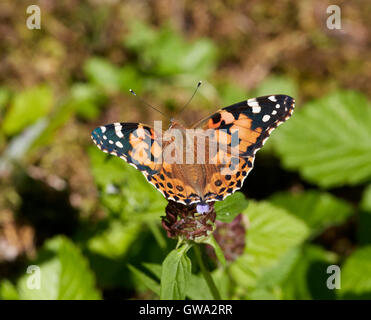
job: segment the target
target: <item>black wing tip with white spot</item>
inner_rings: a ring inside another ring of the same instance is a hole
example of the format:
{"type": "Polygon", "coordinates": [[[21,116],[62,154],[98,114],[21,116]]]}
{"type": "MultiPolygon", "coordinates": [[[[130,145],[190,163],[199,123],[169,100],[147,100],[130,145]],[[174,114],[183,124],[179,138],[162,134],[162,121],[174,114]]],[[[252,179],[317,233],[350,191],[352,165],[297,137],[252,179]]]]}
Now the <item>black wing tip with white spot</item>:
{"type": "Polygon", "coordinates": [[[120,157],[126,160],[127,147],[126,142],[124,138],[124,132],[120,129],[122,129],[122,123],[115,123],[101,126],[94,129],[91,134],[91,137],[93,141],[101,151],[120,157]]]}
{"type": "MultiPolygon", "coordinates": [[[[295,99],[287,95],[271,95],[267,96],[258,97],[254,99],[258,104],[262,106],[262,112],[264,112],[263,109],[269,112],[266,114],[272,117],[265,122],[266,127],[259,140],[261,140],[256,145],[253,154],[255,155],[256,152],[261,149],[269,137],[272,132],[280,125],[290,118],[294,110],[295,106],[295,99]],[[272,113],[276,110],[278,111],[274,114],[272,113]]],[[[256,121],[256,125],[261,126],[264,122],[264,114],[260,121],[256,121]]]]}
{"type": "Polygon", "coordinates": [[[250,99],[247,100],[247,104],[252,103],[250,102],[256,101],[260,106],[264,107],[264,106],[268,107],[273,106],[277,109],[283,108],[281,109],[290,112],[293,108],[294,110],[295,103],[295,99],[290,96],[282,94],[278,94],[276,95],[272,95],[262,96],[250,99]],[[278,103],[279,107],[277,105],[278,103]]]}
{"type": "Polygon", "coordinates": [[[250,115],[253,122],[253,128],[260,127],[264,129],[269,129],[276,126],[285,121],[290,117],[294,109],[295,104],[295,100],[291,97],[287,95],[270,95],[268,96],[263,96],[246,100],[246,104],[252,109],[250,115]]]}

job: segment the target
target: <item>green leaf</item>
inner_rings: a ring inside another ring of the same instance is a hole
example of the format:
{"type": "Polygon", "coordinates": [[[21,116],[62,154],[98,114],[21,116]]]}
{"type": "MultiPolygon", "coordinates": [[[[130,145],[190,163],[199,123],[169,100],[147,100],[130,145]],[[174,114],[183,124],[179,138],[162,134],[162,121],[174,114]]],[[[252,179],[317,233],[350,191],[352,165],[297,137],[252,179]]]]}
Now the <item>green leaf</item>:
{"type": "Polygon", "coordinates": [[[143,263],[143,266],[151,272],[156,278],[160,280],[161,279],[162,271],[162,266],[158,264],[152,263],[143,263]]]}
{"type": "MultiPolygon", "coordinates": [[[[212,300],[213,297],[207,284],[205,280],[201,275],[197,275],[191,274],[189,281],[189,285],[187,285],[186,292],[186,296],[193,300],[212,300]]],[[[157,264],[149,263],[143,263],[143,265],[155,275],[159,279],[161,278],[162,270],[162,266],[157,264]]],[[[216,276],[214,274],[213,278],[216,276]]]]}
{"type": "Polygon", "coordinates": [[[128,48],[137,51],[141,50],[144,47],[155,42],[157,34],[155,30],[150,27],[136,19],[132,19],[128,25],[129,27],[129,33],[125,36],[124,41],[124,45],[128,48]]]}
{"type": "Polygon", "coordinates": [[[345,262],[341,269],[341,289],[337,291],[339,297],[345,299],[371,299],[371,246],[365,246],[365,247],[358,249],[351,254],[345,262]]]}
{"type": "Polygon", "coordinates": [[[283,299],[287,300],[310,299],[335,299],[335,291],[327,289],[327,279],[329,276],[326,271],[328,266],[337,262],[337,258],[335,254],[324,250],[319,246],[303,244],[305,245],[295,247],[282,257],[278,264],[272,268],[265,271],[263,275],[258,282],[256,288],[248,294],[247,299],[283,299]]]}
{"type": "Polygon", "coordinates": [[[29,288],[28,283],[35,274],[27,274],[21,277],[18,283],[19,298],[25,300],[42,300],[47,299],[56,300],[93,300],[102,298],[99,292],[95,287],[95,282],[94,275],[90,269],[87,261],[82,255],[79,249],[68,239],[62,236],[58,236],[46,242],[38,257],[38,260],[33,264],[40,268],[40,289],[29,288]]]}
{"type": "Polygon", "coordinates": [[[166,242],[166,240],[162,232],[158,223],[155,223],[158,221],[147,221],[147,225],[151,231],[153,236],[155,239],[157,243],[162,250],[165,250],[167,245],[166,242]]]}
{"type": "Polygon", "coordinates": [[[215,68],[217,57],[217,51],[216,47],[213,42],[206,38],[199,38],[197,41],[189,45],[188,49],[182,56],[182,70],[190,72],[197,72],[197,74],[206,76],[208,74],[215,68]]]}
{"type": "Polygon", "coordinates": [[[252,300],[277,300],[277,298],[272,292],[267,289],[263,288],[258,288],[254,290],[248,295],[247,299],[252,300]]]}
{"type": "Polygon", "coordinates": [[[283,76],[271,76],[266,79],[261,83],[259,84],[258,89],[254,90],[253,95],[257,96],[262,96],[276,94],[284,94],[293,97],[296,101],[298,97],[298,88],[295,81],[287,77],[283,76]]]}
{"type": "Polygon", "coordinates": [[[138,68],[136,66],[132,65],[126,65],[120,69],[119,74],[119,78],[120,90],[125,93],[129,94],[129,89],[131,89],[136,93],[141,93],[141,92],[143,88],[143,77],[139,72],[138,68]]]}
{"type": "Polygon", "coordinates": [[[142,231],[142,224],[136,221],[132,221],[124,222],[120,220],[116,219],[110,219],[107,228],[97,233],[91,238],[87,241],[87,246],[91,252],[97,253],[108,258],[116,259],[126,254],[129,249],[138,236],[142,231]]]}
{"type": "Polygon", "coordinates": [[[186,254],[190,246],[186,244],[181,247],[177,249],[172,250],[165,259],[162,266],[161,287],[161,299],[181,300],[185,299],[187,288],[191,275],[191,261],[186,254]]]}
{"type": "Polygon", "coordinates": [[[42,133],[33,144],[34,149],[53,143],[53,139],[55,139],[55,135],[59,128],[63,127],[71,118],[74,114],[76,110],[77,105],[69,99],[67,101],[57,106],[53,113],[50,115],[47,127],[43,131],[42,133]]]}
{"type": "Polygon", "coordinates": [[[235,193],[227,197],[225,200],[216,202],[214,206],[216,213],[216,219],[225,222],[232,222],[236,216],[242,212],[248,205],[248,201],[245,197],[241,192],[235,192],[235,193]]]}
{"type": "MultiPolygon", "coordinates": [[[[211,275],[218,290],[221,296],[221,299],[230,299],[230,295],[232,288],[233,290],[232,283],[230,277],[226,268],[218,268],[211,272],[211,275]]],[[[208,298],[208,300],[213,299],[215,298],[208,298]]]]}
{"type": "Polygon", "coordinates": [[[266,202],[258,202],[250,201],[249,207],[244,212],[250,222],[246,238],[246,247],[243,255],[230,265],[230,272],[232,277],[242,291],[256,287],[257,282],[264,272],[274,267],[290,250],[303,242],[307,237],[309,233],[308,227],[301,220],[290,214],[285,210],[272,205],[266,202]]]}
{"type": "MultiPolygon", "coordinates": [[[[193,300],[213,300],[213,297],[207,284],[205,280],[202,275],[197,275],[191,274],[189,281],[189,284],[186,289],[186,296],[193,300]]],[[[218,289],[221,294],[223,299],[227,299],[227,296],[229,288],[229,278],[224,268],[219,268],[214,270],[211,274],[218,289]]],[[[143,266],[154,274],[157,279],[161,279],[162,270],[162,266],[158,264],[150,263],[143,263],[143,266]]]]}
{"type": "Polygon", "coordinates": [[[218,243],[216,241],[212,234],[210,237],[208,237],[206,241],[203,241],[203,243],[211,245],[214,249],[216,256],[219,261],[224,267],[226,266],[226,262],[223,251],[222,250],[218,243]]]}
{"type": "Polygon", "coordinates": [[[247,94],[246,90],[242,88],[236,83],[227,82],[219,85],[218,88],[219,94],[222,101],[222,106],[227,106],[236,103],[237,101],[241,101],[246,100],[248,95],[247,94]]]}
{"type": "Polygon", "coordinates": [[[9,280],[5,279],[4,279],[0,281],[0,300],[18,300],[19,298],[18,293],[16,288],[9,280]]]}
{"type": "Polygon", "coordinates": [[[210,290],[205,280],[202,275],[196,275],[192,274],[189,280],[189,284],[187,287],[186,296],[193,300],[212,300],[214,299],[210,290]]]}
{"type": "Polygon", "coordinates": [[[10,107],[4,118],[3,125],[3,132],[8,135],[13,135],[20,132],[24,128],[32,124],[45,115],[51,110],[53,103],[53,95],[52,90],[48,87],[43,85],[26,90],[16,95],[11,103],[10,107]]]}
{"type": "Polygon", "coordinates": [[[311,245],[303,245],[298,252],[299,254],[294,264],[287,275],[284,280],[280,285],[280,298],[283,299],[295,300],[302,299],[335,299],[335,291],[327,289],[327,280],[329,276],[326,271],[328,266],[337,263],[337,258],[334,253],[326,251],[319,246],[311,245]]]}
{"type": "Polygon", "coordinates": [[[143,272],[133,266],[129,264],[128,267],[137,279],[146,287],[153,292],[159,296],[160,296],[160,284],[147,275],[143,272]]]}
{"type": "Polygon", "coordinates": [[[186,73],[195,74],[204,77],[212,71],[215,67],[217,56],[217,49],[213,42],[208,39],[199,39],[191,43],[186,42],[181,35],[165,25],[158,30],[154,30],[141,23],[135,22],[129,24],[130,31],[124,42],[126,46],[138,54],[140,62],[140,67],[144,73],[160,76],[169,76],[186,73]]]}
{"type": "Polygon", "coordinates": [[[305,222],[311,230],[313,236],[317,234],[329,226],[343,223],[352,214],[352,207],[345,201],[335,197],[328,193],[313,190],[312,190],[301,193],[292,193],[288,192],[276,193],[270,198],[270,202],[277,206],[285,209],[305,222]]]}
{"type": "Polygon", "coordinates": [[[86,61],[84,67],[84,71],[90,81],[100,87],[109,92],[115,92],[119,90],[120,84],[120,75],[119,68],[105,59],[98,57],[92,57],[86,61]]]}
{"type": "Polygon", "coordinates": [[[262,275],[258,281],[257,286],[258,289],[277,286],[285,279],[289,276],[292,270],[294,265],[297,261],[297,260],[301,258],[300,254],[301,254],[300,246],[296,246],[288,251],[273,267],[266,270],[262,275]]]}
{"type": "Polygon", "coordinates": [[[122,184],[125,180],[127,176],[127,168],[123,162],[123,160],[117,157],[113,157],[105,156],[105,154],[97,148],[95,146],[91,146],[88,151],[91,163],[91,171],[97,185],[103,188],[110,184],[122,184]]]}
{"type": "Polygon", "coordinates": [[[83,118],[88,119],[94,119],[98,116],[100,111],[100,107],[104,101],[105,97],[100,90],[91,84],[77,83],[72,86],[71,91],[71,95],[69,103],[74,104],[74,108],[76,111],[77,115],[83,118]]]}
{"type": "Polygon", "coordinates": [[[350,91],[337,92],[307,104],[299,110],[295,111],[292,117],[277,133],[274,138],[274,144],[286,168],[293,170],[298,170],[305,179],[326,188],[338,186],[358,184],[371,179],[371,108],[365,96],[359,93],[350,91]]]}
{"type": "Polygon", "coordinates": [[[163,213],[166,205],[166,201],[162,195],[150,184],[146,180],[140,171],[132,167],[123,160],[117,157],[112,156],[108,156],[95,147],[93,145],[89,150],[89,154],[92,168],[91,171],[97,184],[102,189],[102,194],[101,203],[111,211],[120,213],[126,218],[138,220],[158,220],[163,213]],[[110,192],[110,189],[114,189],[114,192],[110,192]]]}

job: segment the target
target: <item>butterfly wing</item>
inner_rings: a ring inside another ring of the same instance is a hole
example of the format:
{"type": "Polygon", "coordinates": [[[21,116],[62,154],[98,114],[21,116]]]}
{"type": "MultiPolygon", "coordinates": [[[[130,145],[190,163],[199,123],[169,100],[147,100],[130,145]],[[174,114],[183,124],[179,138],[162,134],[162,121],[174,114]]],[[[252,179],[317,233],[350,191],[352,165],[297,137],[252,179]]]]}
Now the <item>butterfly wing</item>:
{"type": "Polygon", "coordinates": [[[194,189],[192,185],[188,183],[188,180],[183,171],[182,168],[175,164],[169,164],[164,162],[162,167],[159,173],[152,176],[150,182],[163,194],[166,199],[171,200],[187,205],[192,204],[190,203],[200,202],[200,197],[194,189]]]}
{"type": "Polygon", "coordinates": [[[95,128],[91,136],[94,142],[103,152],[120,157],[142,172],[150,183],[156,187],[166,198],[186,204],[190,203],[192,197],[196,196],[189,185],[184,180],[183,173],[178,167],[163,161],[163,150],[170,142],[162,141],[163,133],[156,132],[152,127],[139,123],[114,123],[95,128]]]}
{"type": "Polygon", "coordinates": [[[117,156],[125,160],[130,164],[142,172],[146,176],[158,173],[161,167],[161,156],[162,152],[161,143],[161,133],[156,133],[154,129],[146,125],[139,123],[114,123],[95,128],[93,131],[91,136],[94,142],[103,152],[117,156]]]}
{"type": "Polygon", "coordinates": [[[271,95],[250,99],[227,107],[220,110],[211,116],[196,125],[204,129],[215,129],[215,139],[222,142],[219,146],[216,156],[216,165],[206,165],[207,181],[204,191],[204,197],[206,201],[222,200],[228,195],[241,188],[244,180],[253,167],[256,152],[262,147],[274,129],[290,117],[294,109],[294,99],[286,95],[271,95]],[[221,159],[227,159],[223,164],[221,159]]]}

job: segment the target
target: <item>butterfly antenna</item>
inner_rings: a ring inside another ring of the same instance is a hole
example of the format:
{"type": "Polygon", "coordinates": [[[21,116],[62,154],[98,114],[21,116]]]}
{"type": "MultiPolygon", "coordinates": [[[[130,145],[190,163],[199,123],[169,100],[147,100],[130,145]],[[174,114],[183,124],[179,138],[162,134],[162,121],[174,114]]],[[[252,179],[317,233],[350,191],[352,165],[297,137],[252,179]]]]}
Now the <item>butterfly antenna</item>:
{"type": "Polygon", "coordinates": [[[134,92],[132,89],[129,89],[130,92],[139,99],[142,103],[158,112],[167,118],[169,118],[168,116],[155,107],[148,103],[134,92]]]}
{"type": "Polygon", "coordinates": [[[192,100],[193,98],[197,92],[202,83],[202,81],[199,81],[195,90],[190,98],[187,102],[182,108],[179,113],[179,115],[180,115],[192,100]]]}

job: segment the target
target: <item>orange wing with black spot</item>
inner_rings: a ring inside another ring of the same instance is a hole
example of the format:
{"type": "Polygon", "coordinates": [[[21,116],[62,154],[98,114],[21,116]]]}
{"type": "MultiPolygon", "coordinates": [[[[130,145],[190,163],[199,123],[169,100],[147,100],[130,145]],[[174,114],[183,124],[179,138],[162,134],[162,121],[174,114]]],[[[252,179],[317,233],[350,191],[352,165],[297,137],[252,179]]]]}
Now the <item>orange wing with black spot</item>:
{"type": "Polygon", "coordinates": [[[216,162],[214,166],[208,165],[208,171],[207,183],[204,190],[204,197],[206,201],[222,200],[228,195],[241,188],[245,178],[252,169],[255,157],[255,153],[262,147],[274,129],[290,117],[294,109],[294,99],[285,95],[272,95],[247,100],[222,109],[197,125],[205,129],[215,129],[215,138],[218,142],[218,150],[215,156],[216,162]]]}
{"type": "Polygon", "coordinates": [[[91,136],[94,142],[102,151],[119,157],[125,160],[146,175],[153,175],[159,172],[162,166],[161,162],[162,148],[161,143],[162,133],[156,133],[154,129],[141,123],[114,123],[98,127],[94,129],[91,136]]]}
{"type": "Polygon", "coordinates": [[[186,204],[191,203],[190,199],[195,200],[199,199],[190,185],[186,183],[181,170],[176,166],[163,161],[163,150],[170,143],[163,140],[163,132],[155,132],[154,128],[140,123],[114,123],[95,128],[91,136],[95,144],[104,152],[121,158],[126,161],[144,174],[148,182],[155,186],[166,198],[186,204]]]}
{"type": "Polygon", "coordinates": [[[192,185],[189,183],[187,178],[177,165],[172,165],[166,163],[165,162],[159,173],[154,175],[150,177],[149,181],[164,195],[166,199],[175,201],[187,205],[192,203],[201,202],[201,197],[197,193],[192,185]]]}

